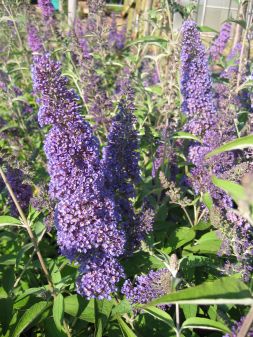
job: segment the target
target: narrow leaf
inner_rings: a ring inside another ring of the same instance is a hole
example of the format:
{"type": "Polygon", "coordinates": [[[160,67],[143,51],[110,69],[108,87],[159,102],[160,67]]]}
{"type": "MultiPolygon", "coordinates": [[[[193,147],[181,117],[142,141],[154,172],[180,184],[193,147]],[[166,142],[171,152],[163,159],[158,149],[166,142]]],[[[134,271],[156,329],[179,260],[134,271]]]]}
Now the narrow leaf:
{"type": "Polygon", "coordinates": [[[95,337],[101,337],[103,336],[103,332],[105,328],[110,315],[112,310],[113,302],[114,301],[110,301],[103,299],[105,300],[95,300],[95,337]]]}
{"type": "Polygon", "coordinates": [[[48,303],[45,301],[41,301],[31,306],[23,315],[18,322],[13,332],[12,337],[18,337],[33,321],[43,313],[48,306],[48,303]]]}
{"type": "Polygon", "coordinates": [[[173,138],[180,139],[187,139],[194,140],[201,143],[203,142],[196,136],[190,133],[186,132],[178,132],[174,134],[173,138]]]}
{"type": "Polygon", "coordinates": [[[59,293],[55,298],[54,300],[53,309],[53,318],[56,326],[59,331],[63,331],[64,330],[63,326],[64,310],[64,300],[63,295],[59,293]]]}
{"type": "Polygon", "coordinates": [[[229,333],[230,331],[227,326],[220,322],[215,321],[210,319],[197,317],[193,317],[191,318],[190,318],[185,321],[184,322],[182,326],[182,330],[185,329],[196,328],[201,329],[216,330],[220,331],[227,332],[229,333]]]}
{"type": "Polygon", "coordinates": [[[0,216],[0,224],[21,224],[20,220],[10,216],[0,216]]]}
{"type": "Polygon", "coordinates": [[[253,303],[252,297],[248,287],[240,280],[232,277],[226,277],[210,282],[206,282],[200,285],[175,292],[161,297],[150,302],[147,306],[154,306],[162,304],[178,303],[197,304],[221,304],[232,303],[246,305],[253,303]]]}
{"type": "Polygon", "coordinates": [[[229,181],[217,178],[218,177],[213,176],[212,179],[213,184],[215,185],[224,191],[230,196],[231,196],[233,200],[237,203],[241,201],[246,199],[246,197],[244,189],[242,186],[236,183],[229,181]]]}
{"type": "Polygon", "coordinates": [[[117,317],[118,322],[119,324],[124,337],[137,337],[136,335],[123,320],[119,317],[117,317]]]}
{"type": "Polygon", "coordinates": [[[253,135],[249,135],[241,138],[236,139],[227,143],[223,145],[211,152],[206,155],[206,158],[209,158],[216,155],[221,153],[224,152],[241,149],[252,147],[253,147],[253,135]]]}
{"type": "Polygon", "coordinates": [[[160,309],[156,307],[151,306],[147,308],[143,308],[143,310],[156,318],[162,321],[168,325],[172,328],[175,328],[174,322],[171,316],[163,310],[160,309]]]}

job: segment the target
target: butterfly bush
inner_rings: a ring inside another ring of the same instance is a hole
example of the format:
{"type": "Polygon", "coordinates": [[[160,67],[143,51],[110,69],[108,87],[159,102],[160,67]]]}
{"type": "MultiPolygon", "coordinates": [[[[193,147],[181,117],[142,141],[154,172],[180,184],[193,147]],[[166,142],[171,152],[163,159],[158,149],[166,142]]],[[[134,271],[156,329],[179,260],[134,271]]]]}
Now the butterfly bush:
{"type": "Polygon", "coordinates": [[[33,24],[29,24],[27,27],[27,39],[28,45],[32,52],[39,52],[43,50],[43,45],[37,29],[33,24]]]}
{"type": "Polygon", "coordinates": [[[186,130],[196,135],[203,135],[205,131],[210,129],[217,119],[212,97],[212,87],[208,65],[208,59],[195,22],[190,20],[185,22],[182,28],[182,39],[181,62],[181,92],[183,97],[182,112],[185,113],[189,121],[186,126],[186,130]]]}
{"type": "MultiPolygon", "coordinates": [[[[6,176],[9,183],[15,195],[20,206],[25,214],[28,210],[29,204],[32,197],[32,188],[29,184],[24,181],[24,174],[21,169],[13,168],[9,166],[7,168],[7,172],[6,176]]],[[[9,195],[10,212],[12,216],[17,217],[19,216],[19,213],[11,197],[9,195]]]]}
{"type": "Polygon", "coordinates": [[[171,292],[172,290],[172,275],[169,270],[164,268],[157,271],[152,270],[146,275],[137,276],[133,283],[131,280],[126,280],[123,285],[121,291],[132,304],[137,304],[135,303],[143,304],[147,303],[151,301],[156,298],[160,297],[171,292]]]}
{"type": "Polygon", "coordinates": [[[62,254],[71,260],[77,260],[80,265],[80,276],[76,287],[80,293],[88,298],[94,297],[103,298],[109,298],[111,292],[115,291],[115,285],[123,275],[123,271],[116,258],[124,253],[125,236],[124,231],[118,228],[120,217],[117,211],[112,193],[105,188],[102,168],[99,157],[99,143],[90,126],[80,115],[80,109],[76,93],[67,87],[68,81],[65,77],[61,76],[61,67],[59,63],[51,59],[49,55],[34,56],[33,74],[34,90],[40,94],[38,119],[41,126],[48,124],[52,126],[46,138],[44,146],[48,161],[48,171],[51,178],[49,190],[52,198],[57,200],[56,217],[57,238],[62,254]],[[108,285],[107,279],[111,280],[108,285]]]}
{"type": "Polygon", "coordinates": [[[42,14],[45,19],[45,20],[49,20],[52,16],[54,12],[54,8],[51,2],[51,0],[38,0],[38,5],[41,10],[42,14]]]}
{"type": "Polygon", "coordinates": [[[124,48],[126,40],[126,28],[124,25],[121,29],[121,30],[118,29],[115,15],[113,15],[110,29],[108,37],[109,46],[115,48],[116,50],[120,50],[124,48]]]}
{"type": "Polygon", "coordinates": [[[209,50],[209,52],[210,56],[213,61],[217,61],[221,56],[226,47],[231,35],[232,24],[227,22],[222,25],[222,26],[218,36],[213,43],[209,50]]]}
{"type": "Polygon", "coordinates": [[[221,237],[224,242],[220,252],[230,255],[235,255],[237,259],[237,265],[225,265],[226,272],[230,272],[235,268],[247,279],[252,268],[251,263],[250,251],[252,247],[252,235],[249,224],[233,211],[233,203],[232,199],[214,185],[211,180],[212,174],[222,178],[237,164],[236,152],[227,152],[209,159],[205,158],[207,154],[224,143],[230,140],[235,139],[237,135],[234,125],[234,120],[235,116],[229,107],[228,97],[226,103],[221,103],[228,88],[218,84],[218,91],[216,91],[216,103],[214,103],[215,95],[212,94],[211,78],[209,74],[207,60],[204,56],[204,47],[199,46],[201,43],[199,34],[196,28],[196,24],[191,22],[185,22],[183,29],[183,44],[186,43],[182,48],[183,60],[186,60],[187,64],[182,63],[182,74],[183,88],[189,88],[187,92],[182,90],[184,101],[183,108],[185,108],[185,102],[191,102],[187,107],[190,112],[192,106],[198,106],[199,102],[204,102],[201,108],[205,107],[193,117],[188,113],[189,120],[187,123],[188,131],[194,119],[194,125],[197,125],[196,129],[201,137],[201,144],[193,143],[189,148],[189,153],[188,158],[194,165],[190,172],[191,174],[188,180],[194,189],[196,193],[203,193],[208,192],[212,197],[217,208],[219,215],[218,227],[223,234],[221,237]],[[188,70],[192,68],[195,64],[203,64],[204,59],[206,63],[201,76],[202,80],[206,79],[208,86],[206,91],[200,91],[198,85],[189,87],[192,83],[192,78],[188,74],[188,70]],[[189,32],[192,33],[193,29],[196,35],[197,46],[192,40],[193,48],[187,51],[189,32]],[[209,125],[203,124],[203,119],[211,121],[206,113],[207,107],[212,108],[212,124],[209,125]],[[187,59],[184,54],[186,51],[194,57],[187,59]],[[230,244],[226,241],[230,239],[230,244]],[[230,245],[231,250],[227,249],[230,245]]]}

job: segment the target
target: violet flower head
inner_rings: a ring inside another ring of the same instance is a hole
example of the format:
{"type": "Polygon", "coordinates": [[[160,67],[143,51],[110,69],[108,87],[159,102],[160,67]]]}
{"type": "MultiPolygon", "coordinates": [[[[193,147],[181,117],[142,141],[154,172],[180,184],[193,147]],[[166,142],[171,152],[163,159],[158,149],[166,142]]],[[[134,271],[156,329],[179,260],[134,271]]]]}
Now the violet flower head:
{"type": "Polygon", "coordinates": [[[130,198],[135,196],[134,185],[138,183],[140,179],[140,171],[138,163],[139,159],[139,141],[137,132],[134,128],[136,120],[131,111],[126,110],[124,106],[120,104],[119,107],[119,112],[113,120],[108,137],[108,144],[103,150],[103,158],[106,180],[106,184],[113,190],[130,198]]]}
{"type": "Polygon", "coordinates": [[[232,24],[227,22],[222,25],[220,32],[218,36],[215,40],[211,46],[209,50],[209,53],[213,61],[217,61],[219,59],[223,52],[226,47],[230,37],[231,34],[232,24]]]}
{"type": "MultiPolygon", "coordinates": [[[[30,201],[32,197],[32,187],[28,184],[24,182],[24,176],[23,172],[19,169],[14,169],[10,167],[7,167],[7,172],[6,176],[9,183],[13,190],[22,210],[26,213],[28,209],[30,201]]],[[[17,217],[19,214],[13,201],[11,197],[9,197],[10,211],[12,216],[17,217]]]]}
{"type": "Polygon", "coordinates": [[[147,303],[158,297],[168,294],[172,291],[172,275],[168,269],[161,269],[157,271],[152,270],[146,275],[137,276],[133,284],[129,279],[125,281],[121,290],[121,291],[132,304],[137,304],[135,303],[143,304],[147,303]]]}
{"type": "Polygon", "coordinates": [[[34,25],[30,24],[29,24],[27,28],[27,32],[28,34],[27,39],[28,45],[32,52],[39,52],[43,50],[43,45],[37,29],[34,25]]]}
{"type": "Polygon", "coordinates": [[[181,90],[183,98],[182,111],[189,117],[189,121],[186,126],[186,130],[196,135],[201,135],[216,122],[215,113],[215,109],[213,103],[211,79],[208,68],[208,59],[203,45],[200,38],[200,34],[194,21],[186,21],[183,26],[182,31],[181,72],[181,90]]]}
{"type": "Polygon", "coordinates": [[[80,264],[80,276],[77,282],[77,286],[79,293],[87,297],[106,298],[116,289],[116,285],[123,272],[116,259],[124,253],[125,239],[125,233],[118,227],[121,219],[114,201],[113,194],[105,188],[104,183],[103,171],[99,156],[99,143],[92,130],[91,126],[81,118],[78,98],[74,91],[67,88],[68,80],[61,75],[61,65],[46,55],[34,57],[33,78],[35,91],[40,94],[39,104],[40,102],[39,120],[41,125],[49,124],[53,125],[47,136],[45,143],[45,151],[48,161],[48,170],[51,178],[49,190],[51,197],[58,201],[55,217],[57,232],[57,240],[62,254],[71,260],[77,260],[80,264]]]}
{"type": "Polygon", "coordinates": [[[109,45],[113,47],[117,50],[121,50],[124,48],[126,40],[126,28],[125,26],[121,28],[121,30],[118,29],[115,15],[112,16],[112,21],[109,33],[108,38],[109,45]]]}
{"type": "Polygon", "coordinates": [[[42,14],[46,20],[50,19],[52,16],[54,12],[54,8],[51,2],[51,0],[38,0],[38,6],[41,10],[42,14]]]}
{"type": "Polygon", "coordinates": [[[88,259],[84,259],[81,263],[80,271],[80,275],[77,281],[77,292],[81,295],[89,299],[92,298],[96,298],[100,299],[104,298],[111,299],[111,293],[117,291],[116,285],[123,276],[124,278],[124,273],[122,268],[118,261],[114,258],[106,255],[100,252],[94,253],[96,254],[91,254],[88,259]]]}
{"type": "Polygon", "coordinates": [[[120,256],[124,253],[125,235],[123,231],[117,228],[120,219],[118,214],[115,210],[115,205],[113,201],[110,197],[98,194],[95,196],[85,195],[81,195],[77,198],[63,199],[58,203],[56,215],[56,225],[58,236],[58,243],[61,249],[62,254],[66,256],[71,260],[78,258],[79,254],[82,261],[82,254],[86,254],[90,255],[92,251],[100,250],[109,257],[115,257],[120,256]]]}
{"type": "Polygon", "coordinates": [[[41,93],[41,98],[39,99],[40,107],[38,117],[40,125],[52,124],[53,126],[49,132],[46,139],[44,148],[48,159],[48,170],[51,178],[49,190],[51,197],[60,200],[64,198],[72,196],[77,191],[91,193],[96,189],[100,179],[99,170],[99,143],[97,139],[93,134],[92,130],[89,124],[82,119],[80,115],[80,109],[77,101],[78,97],[73,90],[67,88],[68,79],[61,76],[60,63],[50,59],[48,55],[34,56],[33,77],[34,87],[35,91],[41,93]]]}

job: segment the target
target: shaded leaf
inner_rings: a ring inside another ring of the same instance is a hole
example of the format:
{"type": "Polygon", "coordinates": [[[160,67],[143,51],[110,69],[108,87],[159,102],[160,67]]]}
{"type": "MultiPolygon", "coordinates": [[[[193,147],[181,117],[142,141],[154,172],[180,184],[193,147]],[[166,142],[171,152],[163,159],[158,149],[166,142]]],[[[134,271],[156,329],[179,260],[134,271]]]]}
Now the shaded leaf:
{"type": "Polygon", "coordinates": [[[93,323],[95,323],[95,317],[94,300],[90,300],[90,301],[86,300],[82,297],[79,295],[73,295],[64,298],[64,312],[74,317],[93,323]]]}
{"type": "Polygon", "coordinates": [[[16,325],[14,330],[12,334],[12,337],[17,337],[37,318],[43,313],[48,306],[48,304],[46,301],[42,301],[33,305],[25,312],[16,325]]]}
{"type": "Polygon", "coordinates": [[[63,295],[59,293],[55,298],[54,300],[53,307],[53,318],[57,329],[60,331],[64,330],[63,326],[64,310],[64,300],[63,295]]]}

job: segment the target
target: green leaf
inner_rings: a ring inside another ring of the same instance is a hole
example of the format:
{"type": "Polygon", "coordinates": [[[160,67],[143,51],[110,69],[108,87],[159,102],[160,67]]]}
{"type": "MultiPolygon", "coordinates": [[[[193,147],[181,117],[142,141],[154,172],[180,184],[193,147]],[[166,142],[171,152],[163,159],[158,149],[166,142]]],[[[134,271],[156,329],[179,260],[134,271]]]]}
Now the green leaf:
{"type": "Polygon", "coordinates": [[[193,317],[188,319],[182,324],[182,326],[181,330],[186,329],[196,328],[200,329],[211,330],[216,330],[224,332],[230,332],[230,329],[222,323],[210,319],[197,317],[193,317]]]}
{"type": "Polygon", "coordinates": [[[239,202],[247,199],[244,188],[240,185],[236,183],[218,178],[214,176],[212,176],[212,181],[214,185],[215,185],[224,191],[230,196],[231,196],[234,201],[238,204],[239,202]]]}
{"type": "Polygon", "coordinates": [[[185,227],[178,227],[169,237],[167,243],[168,247],[165,248],[167,254],[169,254],[176,249],[183,246],[184,245],[190,241],[194,239],[195,235],[195,231],[191,228],[185,227]]]}
{"type": "Polygon", "coordinates": [[[221,153],[234,150],[242,149],[246,148],[253,147],[253,135],[249,135],[241,138],[236,139],[225,144],[221,146],[213,151],[208,153],[206,156],[206,158],[210,158],[221,153]]]}
{"type": "Polygon", "coordinates": [[[176,303],[191,304],[202,304],[206,305],[211,304],[224,304],[231,303],[236,304],[249,305],[253,303],[252,297],[248,287],[240,280],[232,277],[226,277],[213,281],[209,281],[197,286],[178,291],[161,297],[152,301],[145,306],[154,306],[164,304],[176,303]]]}
{"type": "Polygon", "coordinates": [[[10,298],[3,298],[5,299],[0,299],[0,313],[1,311],[0,317],[0,321],[2,328],[3,336],[7,332],[9,325],[13,315],[13,300],[10,298]]]}
{"type": "Polygon", "coordinates": [[[45,331],[45,336],[48,337],[67,337],[67,334],[63,331],[59,331],[55,324],[55,323],[52,317],[48,317],[50,318],[45,319],[43,323],[45,331]]]}
{"type": "Polygon", "coordinates": [[[17,256],[16,261],[16,267],[18,267],[23,256],[25,252],[26,252],[30,249],[34,247],[33,243],[29,243],[25,245],[24,245],[20,250],[17,256]]]}
{"type": "Polygon", "coordinates": [[[212,210],[213,205],[213,201],[211,195],[207,192],[203,194],[202,199],[204,203],[210,212],[211,208],[212,210]]]}
{"type": "Polygon", "coordinates": [[[247,23],[245,20],[239,20],[231,18],[230,17],[227,21],[233,22],[239,24],[242,28],[246,29],[247,23]]]}
{"type": "Polygon", "coordinates": [[[19,220],[13,217],[9,216],[0,216],[0,227],[11,225],[14,226],[12,225],[18,226],[22,226],[23,228],[23,226],[19,220]]]}
{"type": "Polygon", "coordinates": [[[185,304],[181,304],[180,307],[183,311],[186,319],[193,317],[195,317],[197,313],[197,307],[198,309],[197,305],[185,304]]]}
{"type": "Polygon", "coordinates": [[[156,307],[151,306],[147,308],[144,307],[143,310],[151,315],[156,318],[162,321],[168,325],[172,328],[173,328],[174,330],[175,326],[174,322],[172,318],[168,313],[163,310],[160,309],[156,307]]]}
{"type": "Polygon", "coordinates": [[[48,306],[48,303],[45,301],[41,301],[31,306],[23,315],[18,322],[12,334],[12,337],[17,337],[37,318],[45,311],[48,306]]]}
{"type": "Polygon", "coordinates": [[[136,45],[141,43],[143,44],[148,43],[146,44],[151,44],[158,45],[163,48],[167,45],[168,41],[168,40],[162,38],[158,36],[159,37],[151,36],[146,36],[132,41],[127,44],[124,49],[126,49],[130,47],[131,46],[136,45]]]}
{"type": "Polygon", "coordinates": [[[95,300],[95,337],[101,337],[103,336],[103,332],[106,326],[112,310],[113,302],[114,301],[109,301],[105,299],[103,300],[95,300]]]}
{"type": "Polygon", "coordinates": [[[178,132],[174,134],[173,138],[180,139],[187,139],[194,140],[198,142],[202,143],[201,139],[200,139],[196,136],[190,133],[186,132],[178,132]]]}
{"type": "Polygon", "coordinates": [[[64,312],[74,317],[93,323],[95,323],[95,317],[94,300],[90,300],[90,301],[86,300],[82,297],[78,295],[73,295],[64,298],[64,312]]]}
{"type": "Polygon", "coordinates": [[[112,315],[116,315],[118,314],[122,315],[126,313],[130,313],[132,310],[132,308],[130,303],[127,299],[123,299],[125,300],[120,301],[120,303],[113,307],[112,311],[112,315]]]}
{"type": "Polygon", "coordinates": [[[215,231],[212,231],[205,234],[195,243],[184,247],[183,255],[185,255],[190,252],[192,253],[205,254],[216,254],[219,250],[221,246],[221,241],[217,236],[215,231]]]}
{"type": "Polygon", "coordinates": [[[136,335],[123,320],[119,317],[117,317],[118,322],[119,324],[124,337],[137,337],[136,335]]]}
{"type": "Polygon", "coordinates": [[[55,297],[53,305],[53,318],[56,326],[59,331],[63,331],[64,330],[63,326],[64,310],[64,299],[62,294],[60,293],[55,297]]]}
{"type": "Polygon", "coordinates": [[[210,222],[200,221],[198,224],[193,227],[193,229],[199,231],[203,231],[211,227],[211,223],[210,222]]]}
{"type": "Polygon", "coordinates": [[[213,32],[218,34],[219,32],[216,30],[208,26],[199,26],[198,28],[200,32],[213,32]]]}
{"type": "Polygon", "coordinates": [[[15,276],[13,268],[9,268],[5,270],[3,274],[2,285],[5,291],[8,293],[11,291],[15,282],[15,276]]]}
{"type": "Polygon", "coordinates": [[[9,255],[1,256],[0,259],[0,265],[15,265],[16,261],[16,256],[11,254],[9,255]]]}

